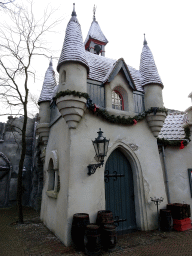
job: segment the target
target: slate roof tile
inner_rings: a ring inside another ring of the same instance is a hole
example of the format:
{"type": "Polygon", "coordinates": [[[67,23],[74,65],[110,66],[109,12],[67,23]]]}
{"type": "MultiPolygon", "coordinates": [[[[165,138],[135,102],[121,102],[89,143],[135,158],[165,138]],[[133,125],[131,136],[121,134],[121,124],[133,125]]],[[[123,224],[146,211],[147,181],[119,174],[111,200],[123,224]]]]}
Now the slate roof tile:
{"type": "MultiPolygon", "coordinates": [[[[109,77],[109,76],[111,73],[117,62],[117,60],[107,58],[103,56],[91,53],[87,51],[86,50],[86,55],[88,63],[90,69],[88,77],[90,79],[95,80],[99,82],[105,83],[109,77]]],[[[143,91],[143,89],[141,83],[141,76],[139,71],[130,66],[127,66],[130,72],[132,78],[138,91],[143,91]]]]}
{"type": "Polygon", "coordinates": [[[85,50],[82,37],[81,27],[76,17],[76,13],[74,12],[73,11],[72,16],[67,26],[66,31],[64,42],[57,68],[58,73],[60,68],[60,67],[64,62],[71,61],[79,62],[85,65],[89,71],[89,68],[86,57],[85,50]]]}
{"type": "Polygon", "coordinates": [[[93,21],[88,32],[88,35],[87,36],[84,44],[86,44],[88,42],[89,38],[95,39],[104,43],[108,43],[108,41],[105,36],[101,30],[101,29],[97,21],[95,20],[93,20],[93,21]]]}
{"type": "Polygon", "coordinates": [[[50,61],[49,66],[45,74],[44,81],[40,96],[38,102],[38,104],[42,102],[49,101],[51,101],[53,92],[56,85],[55,74],[54,70],[52,66],[52,61],[50,61]]]}
{"type": "Polygon", "coordinates": [[[158,72],[152,53],[146,42],[147,41],[144,41],[144,45],[142,50],[140,64],[140,71],[142,78],[142,86],[153,83],[158,84],[160,84],[162,87],[163,85],[163,84],[159,75],[158,72]]]}
{"type": "Polygon", "coordinates": [[[180,140],[184,139],[185,135],[184,128],[182,127],[183,125],[186,121],[187,120],[186,113],[180,111],[176,111],[170,110],[166,118],[163,126],[158,136],[158,138],[162,139],[163,138],[169,140],[180,140]]]}

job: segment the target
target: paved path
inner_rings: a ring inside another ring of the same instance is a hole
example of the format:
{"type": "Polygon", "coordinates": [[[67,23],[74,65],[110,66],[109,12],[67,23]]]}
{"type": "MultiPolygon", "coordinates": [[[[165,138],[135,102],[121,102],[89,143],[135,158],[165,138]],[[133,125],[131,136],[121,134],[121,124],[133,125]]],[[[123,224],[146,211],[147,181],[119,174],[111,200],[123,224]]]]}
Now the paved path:
{"type": "MultiPolygon", "coordinates": [[[[0,256],[45,256],[74,255],[83,256],[84,252],[77,252],[71,247],[65,247],[54,234],[47,229],[40,220],[38,215],[32,208],[24,208],[25,223],[21,225],[16,224],[17,216],[16,207],[8,209],[0,209],[0,256]]],[[[174,231],[170,232],[161,232],[157,231],[145,232],[140,231],[118,237],[118,243],[116,249],[113,253],[102,252],[102,255],[108,255],[146,256],[154,256],[159,255],[164,256],[192,256],[192,230],[182,232],[178,232],[174,231]]]]}

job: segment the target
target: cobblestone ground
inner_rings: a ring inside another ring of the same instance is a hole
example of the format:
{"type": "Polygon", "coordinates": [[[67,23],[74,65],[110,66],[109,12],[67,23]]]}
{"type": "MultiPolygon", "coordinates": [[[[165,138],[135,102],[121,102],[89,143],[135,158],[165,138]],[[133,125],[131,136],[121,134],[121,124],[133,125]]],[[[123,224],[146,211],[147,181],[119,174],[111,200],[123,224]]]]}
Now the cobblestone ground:
{"type": "MultiPolygon", "coordinates": [[[[40,220],[38,214],[32,208],[24,208],[25,223],[22,225],[17,224],[17,214],[16,207],[8,209],[0,209],[0,256],[44,256],[74,255],[83,256],[84,252],[77,252],[71,247],[65,247],[55,235],[46,228],[40,220]]],[[[110,253],[106,252],[102,252],[103,256],[109,255],[113,256],[118,255],[145,256],[166,255],[181,256],[192,255],[192,229],[184,232],[178,232],[174,231],[170,232],[165,232],[155,231],[145,232],[139,231],[118,237],[118,242],[115,251],[110,253]]]]}

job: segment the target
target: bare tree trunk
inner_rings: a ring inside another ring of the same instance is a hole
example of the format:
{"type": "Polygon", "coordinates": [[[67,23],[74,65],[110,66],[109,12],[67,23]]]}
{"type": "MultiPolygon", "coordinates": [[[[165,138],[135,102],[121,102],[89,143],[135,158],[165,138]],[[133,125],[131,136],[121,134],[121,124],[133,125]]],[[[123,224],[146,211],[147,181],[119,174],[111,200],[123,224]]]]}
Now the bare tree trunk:
{"type": "MultiPolygon", "coordinates": [[[[29,2],[29,9],[21,6],[17,11],[7,9],[6,12],[8,14],[9,24],[1,22],[0,27],[0,84],[1,88],[0,95],[7,103],[11,111],[14,109],[14,112],[20,113],[22,108],[24,116],[23,123],[22,132],[21,155],[19,163],[19,167],[17,187],[17,194],[18,216],[19,223],[23,223],[22,198],[23,193],[22,178],[22,174],[24,166],[24,162],[26,153],[26,132],[28,116],[27,108],[29,91],[28,86],[29,78],[35,76],[34,70],[31,66],[31,61],[37,56],[47,56],[48,48],[45,47],[43,38],[46,32],[51,32],[53,27],[58,24],[59,20],[50,23],[49,20],[54,11],[51,10],[50,12],[46,9],[41,20],[36,20],[33,13],[33,1],[29,2]]],[[[9,1],[0,0],[0,8],[2,3],[3,4],[14,2],[14,0],[7,0],[9,1]]]]}
{"type": "Polygon", "coordinates": [[[18,220],[20,224],[23,224],[23,215],[22,198],[23,192],[22,177],[22,173],[24,165],[24,163],[26,152],[26,135],[27,117],[27,109],[25,104],[24,109],[24,119],[22,131],[22,147],[21,156],[19,164],[18,180],[17,185],[17,195],[18,213],[18,220]]]}

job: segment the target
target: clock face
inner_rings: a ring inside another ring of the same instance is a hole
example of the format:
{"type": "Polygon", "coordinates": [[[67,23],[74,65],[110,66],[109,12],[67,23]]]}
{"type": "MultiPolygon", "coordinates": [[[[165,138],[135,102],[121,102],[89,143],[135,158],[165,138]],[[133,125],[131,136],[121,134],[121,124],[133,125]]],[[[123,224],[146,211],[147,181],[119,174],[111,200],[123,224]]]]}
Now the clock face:
{"type": "Polygon", "coordinates": [[[97,55],[98,53],[98,56],[101,50],[101,46],[99,45],[95,45],[94,49],[97,55]]]}

